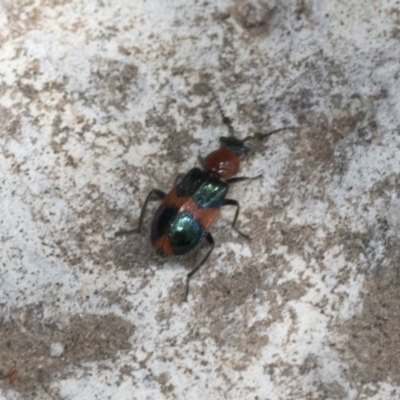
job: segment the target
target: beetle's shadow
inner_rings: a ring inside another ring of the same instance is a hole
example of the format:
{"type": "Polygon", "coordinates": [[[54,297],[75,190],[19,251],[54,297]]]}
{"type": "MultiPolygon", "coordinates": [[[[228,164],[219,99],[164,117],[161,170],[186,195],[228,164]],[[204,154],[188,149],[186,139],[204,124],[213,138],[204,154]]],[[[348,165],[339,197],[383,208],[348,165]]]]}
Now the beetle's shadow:
{"type": "Polygon", "coordinates": [[[152,249],[146,235],[146,229],[143,229],[143,233],[124,234],[114,238],[114,259],[113,259],[116,269],[121,270],[127,270],[140,273],[148,264],[149,257],[151,257],[152,249]]]}

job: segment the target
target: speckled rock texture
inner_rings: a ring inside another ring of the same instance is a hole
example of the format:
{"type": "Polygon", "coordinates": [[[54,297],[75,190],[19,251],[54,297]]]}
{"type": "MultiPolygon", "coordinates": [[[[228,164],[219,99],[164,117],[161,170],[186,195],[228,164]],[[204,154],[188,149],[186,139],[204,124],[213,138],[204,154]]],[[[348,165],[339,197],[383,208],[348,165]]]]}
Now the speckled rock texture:
{"type": "Polygon", "coordinates": [[[164,400],[383,400],[400,398],[400,113],[399,66],[400,52],[399,3],[394,1],[266,0],[219,1],[95,0],[1,0],[0,5],[0,387],[0,398],[10,400],[164,400]],[[115,237],[115,232],[136,227],[144,199],[151,188],[168,191],[179,173],[186,172],[218,145],[218,138],[227,134],[213,92],[239,137],[293,125],[300,129],[280,132],[263,142],[251,142],[251,153],[242,161],[241,176],[263,175],[261,179],[231,185],[229,197],[239,200],[242,208],[237,226],[253,238],[248,243],[229,227],[235,210],[227,206],[211,230],[217,245],[206,265],[192,279],[188,302],[182,302],[186,274],[205,253],[205,243],[185,258],[157,258],[149,243],[149,223],[156,204],[151,204],[142,234],[115,237]]]}

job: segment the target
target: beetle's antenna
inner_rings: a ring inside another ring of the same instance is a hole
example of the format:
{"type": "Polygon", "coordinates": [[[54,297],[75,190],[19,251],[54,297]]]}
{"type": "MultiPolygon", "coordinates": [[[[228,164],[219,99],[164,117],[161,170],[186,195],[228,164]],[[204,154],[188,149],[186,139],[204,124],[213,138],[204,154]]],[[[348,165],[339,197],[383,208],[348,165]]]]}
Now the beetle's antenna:
{"type": "MultiPolygon", "coordinates": [[[[218,110],[221,116],[222,122],[227,126],[229,133],[231,137],[236,137],[234,129],[232,124],[232,120],[226,116],[219,100],[214,91],[210,87],[210,91],[217,105],[218,110]]],[[[250,140],[263,140],[268,137],[276,133],[287,130],[297,130],[301,128],[290,125],[289,127],[285,127],[274,130],[266,133],[256,132],[253,136],[249,136],[241,140],[243,143],[250,140]]]]}
{"type": "Polygon", "coordinates": [[[234,129],[232,125],[232,120],[224,114],[222,107],[219,104],[218,107],[221,115],[223,124],[224,124],[227,126],[230,136],[235,137],[235,134],[234,129]]]}
{"type": "Polygon", "coordinates": [[[215,101],[217,105],[218,110],[221,116],[222,122],[227,126],[230,136],[235,137],[235,134],[234,129],[232,125],[232,120],[228,117],[226,116],[220,103],[218,98],[212,89],[211,88],[212,97],[213,96],[215,101]]]}
{"type": "Polygon", "coordinates": [[[253,136],[249,136],[243,139],[243,143],[244,142],[251,140],[263,140],[268,137],[276,133],[287,130],[297,130],[301,129],[299,127],[291,126],[289,127],[285,127],[274,130],[266,133],[256,132],[253,136]]]}

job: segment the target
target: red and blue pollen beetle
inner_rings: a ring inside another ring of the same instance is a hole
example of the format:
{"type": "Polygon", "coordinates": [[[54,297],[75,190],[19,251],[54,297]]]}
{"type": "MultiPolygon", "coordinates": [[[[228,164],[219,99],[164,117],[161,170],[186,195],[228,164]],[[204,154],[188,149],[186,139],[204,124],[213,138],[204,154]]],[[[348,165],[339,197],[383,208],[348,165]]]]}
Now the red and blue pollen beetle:
{"type": "Polygon", "coordinates": [[[163,256],[182,255],[186,254],[192,250],[205,238],[209,247],[207,252],[201,261],[187,275],[186,286],[184,300],[187,300],[190,279],[208,259],[215,245],[213,237],[209,231],[220,211],[221,207],[229,205],[236,207],[236,212],[231,225],[243,238],[250,239],[247,235],[239,231],[235,226],[239,213],[239,202],[233,199],[226,198],[230,183],[259,178],[261,175],[253,178],[243,177],[233,177],[239,172],[240,158],[250,150],[244,143],[254,139],[261,140],[273,134],[293,127],[281,128],[265,134],[258,134],[241,139],[235,138],[231,120],[224,116],[221,107],[219,107],[224,123],[229,128],[230,137],[220,137],[220,148],[210,153],[201,163],[203,169],[193,168],[180,179],[168,194],[158,189],[153,189],[148,194],[141,210],[138,227],[130,231],[119,231],[117,235],[141,232],[145,213],[149,201],[159,199],[161,203],[154,216],[151,227],[151,242],[158,254],[163,256]]]}

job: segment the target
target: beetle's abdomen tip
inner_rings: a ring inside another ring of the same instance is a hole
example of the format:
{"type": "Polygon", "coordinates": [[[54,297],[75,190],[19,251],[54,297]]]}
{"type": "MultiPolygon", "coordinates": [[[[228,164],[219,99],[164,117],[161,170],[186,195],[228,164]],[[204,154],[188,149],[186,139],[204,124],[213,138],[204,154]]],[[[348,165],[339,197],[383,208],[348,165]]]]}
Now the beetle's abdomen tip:
{"type": "Polygon", "coordinates": [[[152,242],[152,244],[155,249],[157,254],[164,257],[167,256],[173,255],[174,253],[173,249],[172,249],[170,241],[167,235],[163,235],[158,239],[152,242]]]}

